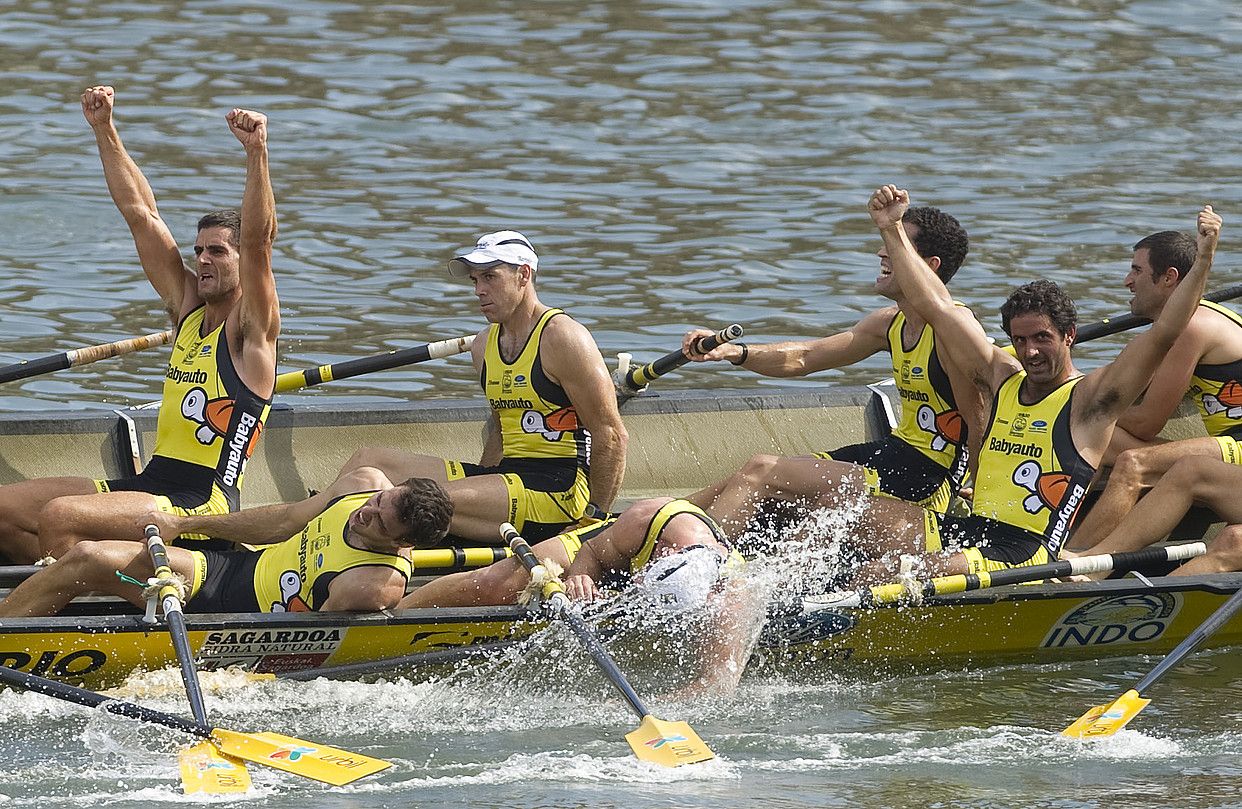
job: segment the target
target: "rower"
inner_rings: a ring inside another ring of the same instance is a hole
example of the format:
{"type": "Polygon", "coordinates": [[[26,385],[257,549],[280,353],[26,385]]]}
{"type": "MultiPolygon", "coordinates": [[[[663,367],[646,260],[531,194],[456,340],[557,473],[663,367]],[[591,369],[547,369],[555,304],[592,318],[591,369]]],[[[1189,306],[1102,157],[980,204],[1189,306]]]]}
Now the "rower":
{"type": "MultiPolygon", "coordinates": [[[[413,478],[395,486],[378,469],[360,468],[341,475],[326,490],[296,503],[272,505],[221,515],[176,515],[154,510],[146,516],[166,536],[195,533],[265,548],[261,550],[227,550],[168,548],[169,567],[186,583],[186,612],[372,611],[394,607],[403,596],[412,568],[407,549],[433,547],[445,537],[453,507],[442,487],[432,480],[413,478]]],[[[75,597],[94,591],[119,596],[142,607],[145,602],[142,591],[118,577],[117,571],[143,582],[154,573],[145,545],[130,541],[100,541],[75,544],[65,555],[18,586],[0,604],[0,617],[54,616],[75,597]]]]}
{"type": "Polygon", "coordinates": [[[386,448],[364,448],[355,453],[344,469],[374,465],[394,479],[426,476],[443,484],[455,503],[451,534],[477,541],[498,542],[500,523],[509,522],[531,541],[543,540],[580,519],[602,517],[615,499],[624,473],[627,434],[619,415],[614,388],[599,350],[587,329],[561,311],[541,304],[535,286],[539,258],[527,238],[514,230],[482,235],[473,249],[449,261],[450,275],[471,280],[483,315],[490,323],[472,344],[472,358],[491,408],[482,456],[477,464],[386,448]]]}
{"type": "Polygon", "coordinates": [[[78,541],[127,535],[141,515],[152,509],[178,514],[234,512],[239,506],[243,471],[261,432],[274,388],[279,308],[271,265],[271,250],[276,231],[275,209],[268,169],[266,116],[237,108],[226,115],[228,127],[245,149],[248,173],[241,211],[212,211],[198,221],[195,270],[189,269],[159,212],[151,187],[123,146],[112,119],[114,89],[96,85],[82,95],[82,111],[94,131],[110,194],[129,225],[144,273],[164,303],[176,329],[175,344],[166,370],[153,457],[141,474],[108,480],[68,477],[35,479],[0,488],[0,553],[15,562],[30,563],[46,555],[59,556],[78,541]]]}
{"type": "Polygon", "coordinates": [[[1207,205],[1198,215],[1197,257],[1189,272],[1169,297],[1150,330],[1134,338],[1113,362],[1084,375],[1075,370],[1070,349],[1076,333],[1075,303],[1051,281],[1040,280],[1018,288],[1001,307],[1002,325],[1012,341],[1017,358],[992,344],[974,319],[955,306],[945,287],[915,251],[899,222],[909,204],[908,192],[887,184],[873,193],[868,208],[885,241],[895,275],[910,303],[936,330],[951,359],[991,402],[992,414],[981,442],[972,512],[966,517],[940,516],[891,499],[872,498],[857,535],[858,553],[871,561],[859,576],[864,582],[888,579],[897,571],[892,556],[913,553],[931,575],[974,573],[1042,563],[1057,558],[1118,420],[1147,386],[1161,361],[1190,320],[1201,298],[1219,234],[1222,219],[1207,205]]]}
{"type": "MultiPolygon", "coordinates": [[[[797,377],[828,369],[844,367],[887,350],[901,401],[901,419],[896,429],[885,439],[799,457],[755,456],[731,477],[690,497],[732,533],[742,531],[765,497],[806,502],[836,493],[840,502],[851,502],[868,493],[894,497],[944,512],[961,486],[968,466],[966,421],[979,424],[984,416],[973,386],[952,365],[927,320],[912,308],[893,274],[887,248],[882,246],[875,291],[895,303],[870,313],[846,331],[814,340],[758,345],[728,342],[704,354],[696,349],[697,340],[709,332],[696,328],[683,337],[683,352],[694,361],[723,360],[768,377],[797,377]]],[[[913,247],[944,285],[957,273],[968,252],[968,234],[955,218],[934,207],[910,207],[900,223],[913,247]]]]}
{"type": "MultiPolygon", "coordinates": [[[[1141,402],[1131,407],[1119,421],[1105,461],[1115,457],[1106,487],[1072,536],[1068,548],[1096,553],[1112,552],[1111,544],[1092,547],[1114,529],[1140,498],[1180,459],[1195,457],[1211,458],[1242,465],[1242,449],[1237,441],[1242,435],[1242,315],[1217,303],[1201,300],[1188,325],[1160,364],[1141,402]],[[1208,436],[1162,443],[1158,435],[1185,395],[1189,395],[1196,404],[1208,436]]],[[[1162,231],[1145,237],[1135,245],[1131,268],[1125,282],[1132,295],[1131,312],[1150,319],[1156,318],[1195,260],[1197,248],[1194,235],[1177,231],[1162,231]]]]}
{"type": "MultiPolygon", "coordinates": [[[[622,590],[633,584],[637,608],[669,615],[709,609],[714,619],[699,652],[702,674],[691,689],[732,690],[746,665],[746,639],[762,615],[763,603],[755,588],[728,581],[729,575],[741,569],[743,560],[712,518],[689,501],[669,498],[653,498],[637,502],[618,515],[610,515],[601,522],[574,529],[534,545],[533,551],[543,564],[564,571],[564,591],[573,601],[590,602],[602,597],[603,589],[622,590]]],[[[516,557],[476,570],[444,576],[417,588],[400,603],[401,608],[440,607],[474,607],[517,603],[528,583],[528,573],[516,557]]]]}

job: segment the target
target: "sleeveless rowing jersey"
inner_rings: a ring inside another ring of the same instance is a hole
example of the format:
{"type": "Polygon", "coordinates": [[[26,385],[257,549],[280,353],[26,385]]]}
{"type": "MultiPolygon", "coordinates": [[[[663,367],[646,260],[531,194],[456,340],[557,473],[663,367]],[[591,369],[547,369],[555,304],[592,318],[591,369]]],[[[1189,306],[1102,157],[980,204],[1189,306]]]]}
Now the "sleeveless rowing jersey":
{"type": "Polygon", "coordinates": [[[499,346],[500,324],[492,324],[488,332],[481,377],[481,383],[489,403],[499,417],[504,459],[560,459],[586,469],[590,466],[590,434],[581,424],[565,390],[550,380],[544,373],[540,359],[540,340],[545,327],[553,317],[563,314],[561,309],[549,309],[540,318],[516,359],[510,363],[502,358],[499,346]]]}
{"type": "MultiPolygon", "coordinates": [[[[1206,430],[1209,436],[1229,436],[1242,439],[1242,357],[1233,362],[1222,364],[1199,364],[1195,367],[1187,393],[1194,401],[1198,408],[1206,430]]],[[[1242,316],[1219,304],[1203,300],[1199,305],[1222,314],[1235,324],[1242,328],[1242,316]]]]}
{"type": "Polygon", "coordinates": [[[964,421],[957,409],[948,376],[935,352],[935,337],[929,325],[924,326],[913,349],[907,351],[903,346],[902,329],[907,320],[900,310],[890,324],[887,335],[893,370],[902,410],[900,421],[893,434],[942,466],[953,471],[954,485],[960,485],[960,476],[965,473],[967,449],[964,439],[964,421]]]}
{"type": "Polygon", "coordinates": [[[165,377],[154,451],[145,473],[176,482],[179,488],[199,488],[209,492],[213,483],[223,491],[232,508],[238,507],[241,482],[246,463],[254,451],[270,407],[270,400],[256,396],[239,378],[233,364],[223,324],[208,334],[200,335],[206,307],[199,307],[186,316],[179,327],[165,377]]]}
{"type": "Polygon", "coordinates": [[[1096,469],[1082,457],[1072,441],[1070,423],[1072,393],[1083,377],[1077,377],[1067,381],[1036,403],[1023,405],[1018,396],[1027,373],[1019,370],[1002,384],[995,398],[990,426],[981,447],[972,513],[999,521],[1040,536],[1053,559],[1065,540],[1096,469]]]}
{"type": "Polygon", "coordinates": [[[684,514],[695,516],[705,524],[719,543],[731,551],[726,566],[739,568],[743,563],[742,558],[717,524],[702,509],[686,500],[675,499],[660,507],[653,516],[647,527],[643,545],[630,561],[630,574],[636,574],[650,561],[656,545],[667,523],[675,517],[684,514]]]}
{"type": "Polygon", "coordinates": [[[267,612],[294,612],[318,610],[327,598],[329,585],[337,575],[351,569],[364,566],[386,566],[398,571],[408,581],[412,571],[410,561],[403,556],[355,548],[346,542],[348,520],[352,513],[366,503],[375,492],[368,491],[343,496],[335,499],[298,534],[284,542],[270,546],[261,551],[255,566],[253,587],[260,610],[267,612]]]}

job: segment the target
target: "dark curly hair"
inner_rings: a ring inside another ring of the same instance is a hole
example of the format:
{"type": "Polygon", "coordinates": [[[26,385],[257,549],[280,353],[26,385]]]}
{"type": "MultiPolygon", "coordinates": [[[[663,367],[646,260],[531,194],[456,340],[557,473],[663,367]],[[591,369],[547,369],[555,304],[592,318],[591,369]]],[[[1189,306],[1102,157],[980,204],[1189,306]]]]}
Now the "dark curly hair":
{"type": "Polygon", "coordinates": [[[435,546],[446,536],[453,513],[453,505],[445,489],[435,481],[425,478],[410,478],[395,487],[395,508],[397,516],[406,529],[400,538],[414,548],[426,548],[435,546]]]}
{"type": "Polygon", "coordinates": [[[208,228],[221,227],[228,229],[231,233],[229,241],[236,249],[240,243],[241,220],[239,211],[232,209],[220,209],[208,213],[199,219],[197,225],[197,232],[208,228]]]}
{"type": "Polygon", "coordinates": [[[941,281],[947,285],[962,264],[969,250],[968,235],[957,219],[934,206],[910,207],[902,218],[903,222],[917,226],[917,235],[911,240],[918,254],[926,260],[934,256],[940,258],[940,266],[936,273],[941,281]]]}
{"type": "Polygon", "coordinates": [[[1148,249],[1153,281],[1157,279],[1171,266],[1176,269],[1179,280],[1184,277],[1194,263],[1197,253],[1197,246],[1195,237],[1187,233],[1179,231],[1162,231],[1147,236],[1134,245],[1133,250],[1148,249]]]}
{"type": "Polygon", "coordinates": [[[1067,335],[1076,326],[1077,314],[1075,303],[1057,284],[1044,278],[1019,287],[1013,292],[1001,307],[1002,327],[1007,335],[1012,336],[1010,329],[1012,319],[1016,316],[1033,313],[1046,315],[1062,336],[1067,335]]]}

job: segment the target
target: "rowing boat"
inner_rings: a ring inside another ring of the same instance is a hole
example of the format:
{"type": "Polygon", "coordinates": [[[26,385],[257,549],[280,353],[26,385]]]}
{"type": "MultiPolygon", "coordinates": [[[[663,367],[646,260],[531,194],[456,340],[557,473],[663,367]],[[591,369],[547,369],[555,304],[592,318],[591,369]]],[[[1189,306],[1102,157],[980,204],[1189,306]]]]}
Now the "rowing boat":
{"type": "MultiPolygon", "coordinates": [[[[772,615],[755,652],[760,663],[788,671],[819,671],[844,664],[884,667],[950,666],[1168,651],[1242,584],[1242,574],[1187,578],[1124,579],[1088,584],[1022,585],[930,598],[917,606],[882,609],[831,609],[808,615],[772,615]]],[[[687,493],[723,477],[757,453],[800,454],[882,436],[891,424],[890,388],[865,389],[764,389],[645,395],[628,400],[621,409],[631,438],[623,499],[687,493]]],[[[542,625],[538,616],[524,608],[418,610],[368,615],[322,614],[190,615],[189,642],[205,670],[233,665],[259,672],[283,673],[353,665],[400,657],[406,666],[443,661],[519,639],[542,625]]],[[[329,483],[338,468],[359,446],[382,445],[453,457],[473,457],[480,451],[485,404],[434,400],[423,404],[280,406],[273,411],[259,449],[246,472],[247,505],[297,499],[329,483]]],[[[76,605],[62,617],[0,621],[0,664],[92,687],[115,684],[137,669],[158,669],[176,663],[167,635],[121,604],[97,600],[76,605]]],[[[142,461],[153,437],[155,412],[139,410],[89,413],[0,414],[0,484],[41,475],[94,473],[114,477],[142,461]]],[[[1192,411],[1180,411],[1165,435],[1194,435],[1198,422],[1192,411]]],[[[1218,646],[1242,643],[1242,618],[1234,618],[1211,641],[1218,646]]]]}

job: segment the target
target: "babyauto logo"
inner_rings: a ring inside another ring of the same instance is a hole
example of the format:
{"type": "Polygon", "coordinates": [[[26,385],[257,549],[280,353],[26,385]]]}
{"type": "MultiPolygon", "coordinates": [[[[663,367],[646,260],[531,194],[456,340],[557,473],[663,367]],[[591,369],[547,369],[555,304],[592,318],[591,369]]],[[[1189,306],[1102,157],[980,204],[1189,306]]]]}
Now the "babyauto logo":
{"type": "Polygon", "coordinates": [[[1077,648],[1148,643],[1161,637],[1181,607],[1181,595],[1174,593],[1144,593],[1093,599],[1071,610],[1056,622],[1040,644],[1040,648],[1077,648]]]}

